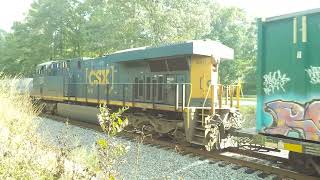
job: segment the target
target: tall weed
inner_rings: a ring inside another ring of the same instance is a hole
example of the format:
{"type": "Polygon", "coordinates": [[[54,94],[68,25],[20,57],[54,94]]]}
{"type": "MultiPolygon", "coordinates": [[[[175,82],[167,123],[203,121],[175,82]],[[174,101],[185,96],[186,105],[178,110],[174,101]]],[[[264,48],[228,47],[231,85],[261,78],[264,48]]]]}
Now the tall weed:
{"type": "MultiPolygon", "coordinates": [[[[93,148],[88,148],[68,143],[70,140],[68,136],[69,128],[67,123],[63,132],[61,132],[59,138],[59,145],[53,145],[41,137],[37,131],[38,125],[45,119],[39,118],[42,108],[41,103],[35,101],[30,98],[29,94],[22,94],[16,91],[15,85],[11,84],[16,78],[7,77],[2,74],[0,76],[0,179],[90,179],[94,177],[100,179],[113,179],[116,173],[112,167],[114,161],[125,153],[124,148],[120,145],[113,145],[113,143],[102,142],[98,140],[93,148]]],[[[116,114],[110,113],[111,118],[116,114]]]]}

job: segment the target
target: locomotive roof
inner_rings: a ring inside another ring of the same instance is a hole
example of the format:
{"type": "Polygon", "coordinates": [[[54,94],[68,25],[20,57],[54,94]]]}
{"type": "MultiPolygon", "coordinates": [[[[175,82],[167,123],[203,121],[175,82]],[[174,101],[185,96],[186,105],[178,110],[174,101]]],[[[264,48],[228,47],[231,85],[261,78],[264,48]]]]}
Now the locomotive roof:
{"type": "Polygon", "coordinates": [[[45,62],[37,65],[38,66],[46,66],[56,62],[59,62],[57,61],[47,61],[49,62],[45,62]]]}
{"type": "Polygon", "coordinates": [[[226,46],[219,42],[210,40],[191,40],[193,41],[188,41],[180,43],[172,44],[168,44],[159,46],[151,47],[146,47],[134,48],[115,52],[115,53],[108,55],[104,57],[107,61],[112,62],[132,61],[137,60],[143,60],[159,58],[167,57],[180,56],[191,55],[195,55],[212,56],[218,59],[226,59],[230,60],[234,58],[234,50],[226,46]]]}
{"type": "Polygon", "coordinates": [[[42,63],[37,65],[37,67],[46,66],[48,66],[54,63],[64,62],[70,60],[68,61],[79,60],[90,60],[93,58],[85,57],[79,57],[81,58],[66,59],[56,60],[45,62],[42,63]]]}
{"type": "Polygon", "coordinates": [[[105,60],[109,62],[121,62],[139,60],[145,60],[161,58],[170,57],[180,56],[195,55],[212,56],[217,59],[224,60],[232,60],[234,57],[234,50],[226,46],[219,42],[210,40],[191,40],[193,41],[180,42],[182,43],[168,44],[151,47],[144,47],[134,48],[118,51],[114,53],[101,58],[78,58],[62,60],[51,61],[42,63],[37,65],[37,67],[43,66],[47,66],[53,63],[58,62],[70,60],[70,61],[77,60],[105,60]]]}

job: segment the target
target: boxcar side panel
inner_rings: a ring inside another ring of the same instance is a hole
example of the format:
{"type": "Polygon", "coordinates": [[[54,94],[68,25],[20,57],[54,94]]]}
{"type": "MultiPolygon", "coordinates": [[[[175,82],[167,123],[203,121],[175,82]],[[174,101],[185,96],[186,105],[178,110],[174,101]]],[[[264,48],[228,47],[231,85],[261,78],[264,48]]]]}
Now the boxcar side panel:
{"type": "Polygon", "coordinates": [[[320,12],[314,14],[302,15],[269,21],[261,22],[259,26],[259,35],[258,42],[259,46],[258,61],[258,89],[257,124],[257,130],[266,134],[277,135],[305,140],[320,142],[320,59],[320,12]]]}

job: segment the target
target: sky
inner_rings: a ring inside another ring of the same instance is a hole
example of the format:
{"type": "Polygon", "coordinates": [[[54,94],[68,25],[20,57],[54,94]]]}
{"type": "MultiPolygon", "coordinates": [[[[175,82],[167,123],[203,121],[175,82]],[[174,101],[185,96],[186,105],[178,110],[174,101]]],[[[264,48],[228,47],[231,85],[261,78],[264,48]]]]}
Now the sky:
{"type": "MultiPolygon", "coordinates": [[[[255,17],[267,17],[305,10],[309,9],[320,8],[320,0],[215,0],[226,6],[234,6],[239,7],[245,10],[250,16],[255,17]]],[[[0,29],[4,29],[5,31],[9,31],[14,21],[19,21],[23,20],[25,15],[30,7],[33,0],[0,0],[0,29]]]]}

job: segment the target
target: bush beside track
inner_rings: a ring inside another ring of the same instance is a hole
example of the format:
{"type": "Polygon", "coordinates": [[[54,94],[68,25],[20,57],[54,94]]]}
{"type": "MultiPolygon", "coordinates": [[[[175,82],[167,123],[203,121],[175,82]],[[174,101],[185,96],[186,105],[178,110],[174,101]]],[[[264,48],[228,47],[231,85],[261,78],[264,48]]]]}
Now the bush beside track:
{"type": "Polygon", "coordinates": [[[59,137],[58,144],[53,144],[48,142],[37,133],[39,123],[45,123],[42,119],[38,117],[42,108],[40,104],[34,103],[28,94],[18,91],[12,86],[12,82],[18,82],[18,78],[10,79],[2,75],[0,78],[0,164],[0,179],[6,179],[10,178],[17,179],[86,179],[94,177],[99,177],[102,179],[113,179],[116,173],[112,168],[112,163],[106,164],[101,162],[101,160],[106,160],[106,157],[100,157],[107,152],[114,155],[108,156],[109,162],[116,162],[118,158],[124,153],[122,146],[113,146],[111,142],[107,148],[103,148],[99,143],[90,149],[83,148],[74,142],[69,142],[67,130],[68,126],[66,124],[66,132],[59,137]]]}

